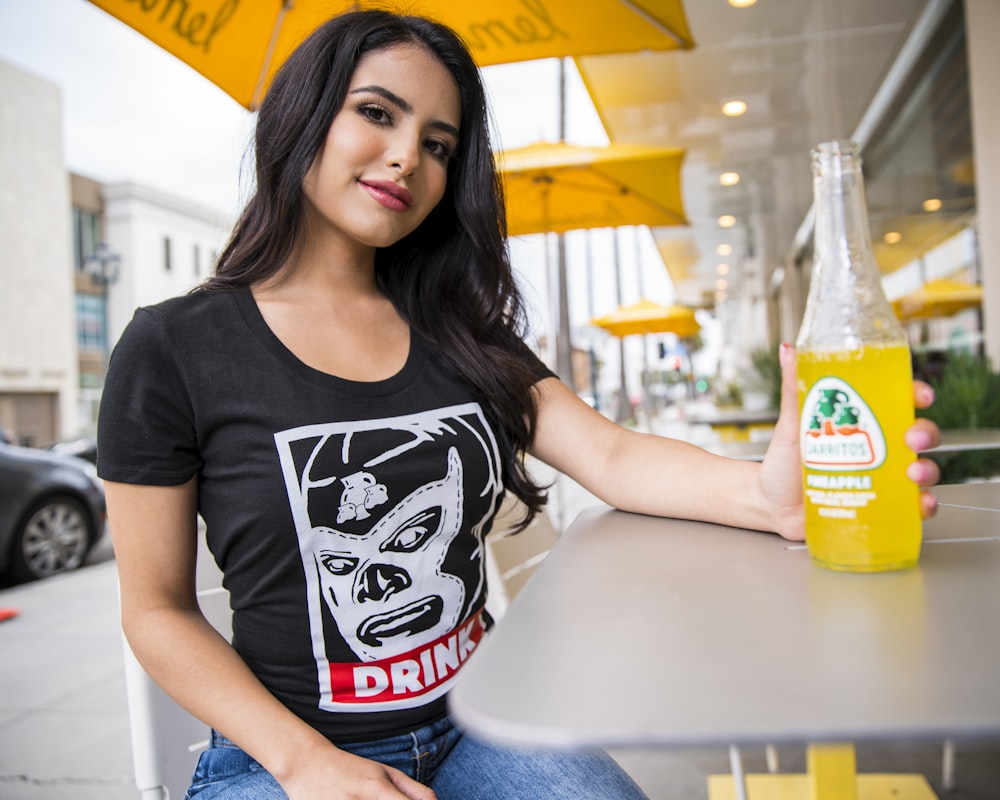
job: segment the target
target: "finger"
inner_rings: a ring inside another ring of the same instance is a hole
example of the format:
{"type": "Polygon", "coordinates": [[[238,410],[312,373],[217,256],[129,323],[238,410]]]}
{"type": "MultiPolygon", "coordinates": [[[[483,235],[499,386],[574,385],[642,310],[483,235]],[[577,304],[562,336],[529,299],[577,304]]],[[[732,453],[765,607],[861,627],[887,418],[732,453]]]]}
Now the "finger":
{"type": "Polygon", "coordinates": [[[790,343],[782,343],[779,349],[779,360],[782,375],[780,407],[779,412],[779,424],[797,426],[798,410],[798,394],[796,360],[795,348],[790,343]]]}
{"type": "Polygon", "coordinates": [[[904,434],[904,440],[907,446],[915,452],[921,452],[937,446],[940,442],[940,431],[936,423],[925,418],[917,418],[914,423],[904,434]]]}
{"type": "Polygon", "coordinates": [[[929,491],[921,491],[920,496],[920,511],[922,519],[928,519],[934,516],[937,511],[937,499],[933,493],[929,491]]]}
{"type": "Polygon", "coordinates": [[[913,383],[915,407],[922,409],[927,408],[933,404],[935,397],[934,389],[928,384],[920,380],[914,380],[913,383]]]}
{"type": "Polygon", "coordinates": [[[397,789],[409,800],[436,800],[436,794],[428,787],[412,779],[404,773],[394,769],[390,769],[388,773],[390,780],[397,789]]]}
{"type": "Polygon", "coordinates": [[[940,471],[939,467],[933,460],[924,458],[925,459],[918,459],[907,467],[906,473],[908,478],[919,486],[924,487],[929,487],[934,485],[940,480],[940,471]]]}

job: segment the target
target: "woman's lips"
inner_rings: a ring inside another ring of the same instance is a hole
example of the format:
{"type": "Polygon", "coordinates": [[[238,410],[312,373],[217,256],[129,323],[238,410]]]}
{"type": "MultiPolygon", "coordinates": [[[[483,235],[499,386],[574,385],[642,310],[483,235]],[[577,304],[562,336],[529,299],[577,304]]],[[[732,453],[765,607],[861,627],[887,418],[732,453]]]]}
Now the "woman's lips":
{"type": "Polygon", "coordinates": [[[405,211],[413,205],[413,199],[411,193],[403,187],[390,181],[362,180],[360,184],[377,202],[389,209],[396,211],[405,211]]]}

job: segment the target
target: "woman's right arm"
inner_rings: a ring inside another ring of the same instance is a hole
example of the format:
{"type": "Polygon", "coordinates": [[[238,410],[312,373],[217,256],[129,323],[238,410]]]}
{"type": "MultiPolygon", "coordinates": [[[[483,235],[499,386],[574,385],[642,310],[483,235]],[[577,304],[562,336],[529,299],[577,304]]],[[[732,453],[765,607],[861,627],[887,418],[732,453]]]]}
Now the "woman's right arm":
{"type": "Polygon", "coordinates": [[[227,641],[206,621],[197,604],[195,584],[197,487],[195,478],[179,486],[151,486],[106,482],[109,523],[119,574],[123,630],[137,659],[157,684],[192,714],[224,734],[264,766],[277,779],[292,800],[351,798],[433,800],[434,792],[395,770],[344,752],[287,709],[258,680],[227,641]]]}

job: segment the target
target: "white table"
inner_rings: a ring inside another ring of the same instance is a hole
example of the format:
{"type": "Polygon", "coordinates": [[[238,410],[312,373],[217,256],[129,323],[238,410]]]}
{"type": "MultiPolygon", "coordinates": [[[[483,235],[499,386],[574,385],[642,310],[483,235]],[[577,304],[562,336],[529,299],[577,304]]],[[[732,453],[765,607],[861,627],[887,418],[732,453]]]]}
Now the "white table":
{"type": "MultiPolygon", "coordinates": [[[[481,736],[516,745],[568,748],[587,746],[687,746],[797,743],[1000,737],[1000,513],[945,505],[927,525],[920,565],[909,570],[875,574],[840,574],[812,566],[805,549],[774,536],[701,523],[660,519],[599,508],[585,512],[572,525],[461,674],[450,698],[457,721],[481,736]]],[[[1000,509],[999,484],[938,487],[941,502],[1000,509]]],[[[818,747],[816,769],[835,776],[823,796],[843,797],[830,789],[853,765],[853,754],[818,747]]]]}
{"type": "Polygon", "coordinates": [[[704,424],[710,426],[719,436],[722,443],[747,443],[751,438],[752,432],[758,431],[769,434],[773,429],[778,417],[777,411],[770,409],[751,410],[743,409],[714,409],[710,411],[698,413],[689,413],[684,417],[687,422],[694,425],[704,424]]]}

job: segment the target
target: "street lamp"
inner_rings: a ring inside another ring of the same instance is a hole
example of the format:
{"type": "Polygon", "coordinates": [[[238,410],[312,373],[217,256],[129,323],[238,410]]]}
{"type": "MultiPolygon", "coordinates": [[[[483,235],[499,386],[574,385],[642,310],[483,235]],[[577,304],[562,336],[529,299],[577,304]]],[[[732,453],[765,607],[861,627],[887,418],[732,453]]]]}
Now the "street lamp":
{"type": "Polygon", "coordinates": [[[82,265],[82,270],[90,279],[92,283],[100,286],[102,302],[102,338],[104,370],[106,370],[110,354],[109,327],[109,287],[117,281],[120,273],[121,257],[118,253],[112,252],[107,242],[101,242],[97,245],[95,253],[85,258],[82,265]]]}

